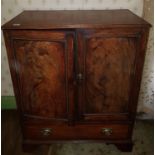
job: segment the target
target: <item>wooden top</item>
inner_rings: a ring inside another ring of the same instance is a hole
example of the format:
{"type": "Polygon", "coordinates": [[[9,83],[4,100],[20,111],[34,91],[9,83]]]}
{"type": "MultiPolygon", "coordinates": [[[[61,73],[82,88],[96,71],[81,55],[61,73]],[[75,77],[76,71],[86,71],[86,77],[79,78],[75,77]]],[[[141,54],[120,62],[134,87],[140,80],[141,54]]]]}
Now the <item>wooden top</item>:
{"type": "Polygon", "coordinates": [[[150,24],[128,10],[78,10],[70,11],[72,10],[65,11],[67,10],[63,11],[25,11],[20,14],[2,26],[2,29],[45,29],[66,28],[98,28],[111,27],[132,26],[136,27],[147,26],[151,26],[150,24]]]}

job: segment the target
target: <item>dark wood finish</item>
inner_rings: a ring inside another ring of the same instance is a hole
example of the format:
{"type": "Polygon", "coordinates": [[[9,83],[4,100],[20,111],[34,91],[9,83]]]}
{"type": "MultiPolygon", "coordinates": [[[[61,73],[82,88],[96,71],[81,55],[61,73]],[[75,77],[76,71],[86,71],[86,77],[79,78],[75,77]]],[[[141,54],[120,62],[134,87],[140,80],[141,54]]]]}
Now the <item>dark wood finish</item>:
{"type": "Polygon", "coordinates": [[[15,144],[17,143],[19,136],[21,132],[20,131],[20,127],[19,120],[17,115],[18,114],[13,111],[3,111],[2,109],[1,114],[1,136],[2,134],[1,141],[1,148],[2,146],[1,154],[4,155],[11,155],[12,153],[15,149],[15,144]],[[11,137],[12,135],[12,138],[9,138],[9,136],[11,137]],[[9,149],[7,148],[9,145],[9,149]]]}
{"type": "Polygon", "coordinates": [[[136,111],[138,97],[147,41],[150,24],[127,10],[115,10],[111,11],[25,11],[2,27],[4,33],[9,63],[18,109],[20,114],[22,131],[24,139],[23,144],[25,149],[31,148],[30,144],[36,145],[37,144],[49,144],[56,141],[81,140],[94,140],[117,144],[118,148],[124,151],[130,151],[132,147],[132,134],[136,111]]]}
{"type": "Polygon", "coordinates": [[[49,145],[35,145],[27,144],[23,145],[23,140],[21,130],[20,122],[18,112],[15,110],[2,110],[1,113],[1,126],[2,126],[1,130],[2,136],[1,141],[2,147],[1,154],[4,155],[40,155],[48,155],[49,149],[49,145]],[[23,151],[23,148],[27,149],[26,150],[26,152],[23,151]],[[23,146],[25,147],[22,147],[23,146]]]}
{"type": "MultiPolygon", "coordinates": [[[[18,112],[15,110],[2,110],[1,113],[1,138],[1,145],[2,143],[1,150],[1,154],[4,155],[48,155],[50,154],[55,155],[60,148],[55,145],[45,145],[47,142],[41,142],[45,144],[43,146],[40,141],[37,141],[34,144],[34,141],[29,141],[29,143],[26,143],[22,144],[22,137],[21,128],[19,120],[18,112]],[[30,153],[24,152],[22,148],[23,144],[26,149],[27,152],[28,150],[32,152],[30,153]],[[33,151],[33,146],[36,149],[34,150],[33,151]],[[36,147],[36,143],[37,145],[39,147],[36,147]]],[[[141,127],[143,127],[143,130],[147,132],[152,132],[152,136],[153,134],[153,121],[137,121],[138,127],[137,125],[137,129],[141,127]],[[141,124],[142,124],[142,126],[138,126],[141,124]]],[[[60,141],[51,141],[47,143],[49,144],[58,143],[62,145],[63,145],[64,142],[66,146],[67,142],[82,143],[87,143],[91,141],[63,141],[62,140],[60,141]]],[[[123,142],[125,146],[130,145],[133,143],[130,141],[123,141],[117,140],[117,142],[115,142],[115,145],[120,147],[122,143],[123,142]]],[[[133,136],[136,137],[142,133],[134,132],[137,134],[133,136]]],[[[134,146],[136,146],[140,143],[140,139],[134,143],[138,143],[134,146]]],[[[154,150],[149,145],[148,148],[154,150]]],[[[99,141],[98,142],[103,143],[104,143],[104,141],[99,141]]],[[[109,143],[106,140],[107,144],[112,144],[109,142],[109,143]]],[[[111,148],[112,147],[107,145],[107,147],[111,148]]],[[[149,142],[152,142],[153,144],[153,139],[149,142]]],[[[98,141],[93,141],[91,142],[97,142],[98,141]]],[[[114,140],[113,143],[114,145],[114,140]]]]}
{"type": "MultiPolygon", "coordinates": [[[[68,96],[69,97],[68,83],[72,78],[72,73],[73,69],[72,64],[73,59],[72,58],[72,51],[67,51],[68,46],[71,46],[72,41],[68,44],[67,40],[41,40],[42,38],[37,33],[37,38],[40,38],[40,40],[31,40],[31,38],[26,38],[29,40],[15,39],[13,41],[15,59],[13,60],[18,68],[16,68],[16,73],[19,78],[20,88],[20,92],[22,95],[21,101],[23,108],[23,113],[26,115],[31,115],[34,117],[40,117],[62,119],[67,119],[67,109],[69,102],[68,96]],[[67,67],[69,63],[69,68],[67,67]],[[69,77],[68,75],[69,72],[69,77]]],[[[47,33],[49,34],[44,33],[44,35],[54,35],[51,33],[47,33]]]]}
{"type": "Polygon", "coordinates": [[[24,152],[30,153],[37,149],[38,146],[36,145],[27,144],[23,144],[22,147],[24,152]]]}
{"type": "Polygon", "coordinates": [[[120,32],[119,34],[113,34],[113,36],[108,35],[107,29],[103,29],[105,30],[95,31],[95,32],[84,30],[78,33],[78,40],[80,45],[79,52],[79,71],[83,76],[82,84],[81,85],[81,89],[79,89],[79,100],[81,110],[80,112],[86,120],[97,119],[104,119],[104,116],[106,116],[105,119],[109,119],[106,115],[113,115],[118,117],[113,117],[113,119],[118,119],[125,118],[129,111],[128,106],[129,108],[129,104],[130,88],[132,79],[134,71],[136,51],[137,47],[137,43],[139,35],[131,36],[129,31],[129,38],[126,33],[125,35],[120,32]]]}
{"type": "Polygon", "coordinates": [[[60,125],[45,125],[47,126],[39,125],[25,126],[23,131],[25,136],[25,139],[30,140],[45,140],[43,141],[50,140],[73,140],[93,140],[91,139],[98,140],[96,139],[101,140],[124,140],[130,137],[129,132],[129,125],[114,124],[110,124],[96,125],[92,124],[94,125],[77,125],[73,127],[72,126],[60,125]],[[111,135],[105,135],[107,134],[102,131],[105,128],[113,130],[111,131],[113,132],[109,134],[111,135]],[[47,130],[45,129],[50,129],[51,131],[48,136],[46,135],[44,135],[44,130],[47,130]]]}
{"type": "Polygon", "coordinates": [[[7,34],[12,36],[10,40],[14,50],[10,54],[11,63],[13,63],[9,65],[14,66],[12,70],[17,78],[18,82],[14,88],[18,87],[17,92],[19,95],[20,105],[18,106],[22,107],[22,114],[30,117],[47,118],[65,120],[69,117],[68,108],[70,103],[72,106],[73,99],[73,95],[70,84],[73,80],[73,40],[72,35],[64,32],[39,32],[39,34],[35,31],[31,31],[27,35],[26,31],[14,31],[7,34]]]}
{"type": "Polygon", "coordinates": [[[140,27],[145,26],[147,27],[151,25],[145,21],[128,10],[94,10],[96,11],[88,10],[72,10],[66,11],[67,10],[63,11],[25,11],[23,12],[12,20],[4,25],[2,28],[5,29],[43,29],[72,28],[94,28],[113,27],[140,27]]]}

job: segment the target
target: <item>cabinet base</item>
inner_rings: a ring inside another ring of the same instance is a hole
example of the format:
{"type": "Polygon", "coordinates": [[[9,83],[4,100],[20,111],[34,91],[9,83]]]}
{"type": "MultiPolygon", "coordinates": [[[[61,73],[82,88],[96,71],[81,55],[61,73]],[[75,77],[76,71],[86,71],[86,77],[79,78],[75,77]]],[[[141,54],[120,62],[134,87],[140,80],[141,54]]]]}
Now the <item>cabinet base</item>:
{"type": "Polygon", "coordinates": [[[23,151],[29,153],[30,153],[36,150],[39,146],[40,145],[34,144],[25,144],[25,143],[21,146],[23,147],[23,151]]]}
{"type": "Polygon", "coordinates": [[[122,143],[120,144],[115,144],[115,145],[120,151],[125,152],[131,152],[133,147],[133,144],[131,143],[122,143]]]}

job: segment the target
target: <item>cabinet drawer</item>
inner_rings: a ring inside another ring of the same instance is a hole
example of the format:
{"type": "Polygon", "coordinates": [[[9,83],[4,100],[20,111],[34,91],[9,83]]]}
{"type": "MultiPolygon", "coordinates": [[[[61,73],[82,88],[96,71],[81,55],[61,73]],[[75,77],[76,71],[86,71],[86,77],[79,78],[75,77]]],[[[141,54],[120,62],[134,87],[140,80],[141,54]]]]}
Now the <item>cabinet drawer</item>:
{"type": "Polygon", "coordinates": [[[44,126],[38,125],[40,126],[28,126],[24,127],[24,135],[26,139],[31,140],[88,140],[97,139],[101,140],[108,139],[110,140],[115,139],[127,139],[129,136],[129,125],[114,124],[104,125],[106,124],[102,125],[82,125],[70,126],[64,125],[44,126]]]}

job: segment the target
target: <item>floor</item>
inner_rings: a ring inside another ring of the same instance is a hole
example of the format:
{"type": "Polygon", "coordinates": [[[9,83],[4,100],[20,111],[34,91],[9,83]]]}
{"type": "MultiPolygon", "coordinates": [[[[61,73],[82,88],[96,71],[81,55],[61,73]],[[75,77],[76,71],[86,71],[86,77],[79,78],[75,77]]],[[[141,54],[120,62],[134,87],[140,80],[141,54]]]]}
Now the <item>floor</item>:
{"type": "Polygon", "coordinates": [[[2,140],[1,138],[2,146],[2,150],[1,154],[4,155],[153,155],[154,150],[153,145],[154,147],[154,132],[153,134],[154,128],[153,121],[136,121],[133,138],[134,143],[134,147],[132,152],[128,153],[124,153],[119,151],[114,145],[109,145],[98,143],[73,144],[72,143],[62,144],[55,144],[48,146],[45,145],[41,146],[36,150],[32,153],[24,153],[22,150],[21,144],[22,138],[20,130],[19,120],[18,119],[17,112],[13,110],[9,110],[5,111],[3,109],[2,114],[2,140]]]}

